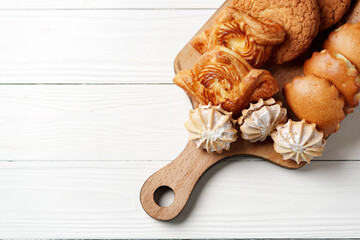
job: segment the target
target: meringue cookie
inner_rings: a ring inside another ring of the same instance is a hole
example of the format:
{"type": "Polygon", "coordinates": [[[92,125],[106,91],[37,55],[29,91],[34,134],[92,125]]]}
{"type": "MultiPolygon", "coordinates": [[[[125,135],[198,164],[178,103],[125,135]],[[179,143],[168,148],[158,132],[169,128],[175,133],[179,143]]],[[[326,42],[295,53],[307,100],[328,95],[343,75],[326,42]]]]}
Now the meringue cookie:
{"type": "Polygon", "coordinates": [[[222,109],[220,105],[218,106],[213,106],[211,104],[207,105],[201,105],[194,110],[190,110],[190,120],[185,123],[185,127],[189,132],[188,139],[194,141],[198,148],[206,149],[207,152],[215,152],[220,153],[224,150],[229,150],[231,143],[237,141],[237,131],[234,127],[235,120],[232,119],[232,113],[226,111],[222,109]]]}
{"type": "Polygon", "coordinates": [[[240,126],[241,136],[242,138],[251,142],[261,141],[262,142],[266,139],[279,123],[285,123],[287,119],[287,111],[284,107],[283,109],[281,101],[277,102],[272,98],[265,101],[261,99],[255,104],[250,104],[250,108],[242,111],[242,117],[239,118],[238,122],[240,126]]]}
{"type": "Polygon", "coordinates": [[[298,122],[290,120],[285,124],[280,124],[276,127],[277,131],[272,131],[271,136],[274,141],[274,147],[275,151],[281,154],[285,160],[291,159],[297,162],[298,164],[303,161],[309,163],[313,157],[321,156],[325,145],[326,141],[323,137],[323,133],[317,130],[315,124],[309,124],[304,121],[306,120],[298,121],[298,122]]]}

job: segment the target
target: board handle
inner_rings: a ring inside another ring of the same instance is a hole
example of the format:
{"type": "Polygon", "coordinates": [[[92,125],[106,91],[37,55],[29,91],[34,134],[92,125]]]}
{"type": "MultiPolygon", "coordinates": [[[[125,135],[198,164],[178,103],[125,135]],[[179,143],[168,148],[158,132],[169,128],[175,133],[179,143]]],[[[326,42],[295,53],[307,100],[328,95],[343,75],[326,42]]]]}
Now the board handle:
{"type": "Polygon", "coordinates": [[[164,167],[156,172],[147,179],[142,188],[140,194],[140,199],[142,206],[148,215],[156,219],[164,221],[172,220],[180,213],[185,206],[195,185],[206,170],[219,161],[229,156],[242,155],[250,155],[260,157],[280,166],[291,169],[296,169],[303,166],[305,162],[298,164],[295,161],[283,160],[281,155],[274,151],[273,144],[271,140],[261,143],[251,143],[242,139],[238,139],[231,147],[229,151],[225,151],[221,154],[215,153],[208,153],[202,149],[197,149],[195,144],[190,140],[182,153],[174,160],[164,167]],[[155,201],[154,197],[155,193],[160,187],[169,187],[174,193],[174,200],[172,204],[166,207],[159,206],[155,201]]]}
{"type": "Polygon", "coordinates": [[[178,216],[185,206],[195,185],[204,172],[215,163],[224,158],[224,154],[208,153],[205,150],[197,149],[195,144],[189,141],[182,153],[173,161],[150,176],[146,181],[143,186],[140,193],[140,200],[143,208],[148,215],[156,219],[164,221],[171,220],[178,216]],[[159,206],[155,201],[154,196],[157,189],[164,186],[170,188],[174,193],[174,199],[171,205],[164,207],[159,206]]]}

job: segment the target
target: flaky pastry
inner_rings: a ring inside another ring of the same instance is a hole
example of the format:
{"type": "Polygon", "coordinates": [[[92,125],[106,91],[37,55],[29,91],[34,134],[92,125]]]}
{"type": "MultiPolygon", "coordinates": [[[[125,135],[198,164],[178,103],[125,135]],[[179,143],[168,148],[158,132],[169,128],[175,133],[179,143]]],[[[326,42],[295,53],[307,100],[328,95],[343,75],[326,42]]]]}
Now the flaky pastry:
{"type": "Polygon", "coordinates": [[[223,46],[218,46],[202,55],[192,70],[188,70],[180,71],[173,80],[175,84],[183,88],[192,99],[202,104],[212,103],[214,105],[221,105],[227,111],[231,112],[236,116],[253,101],[257,101],[261,98],[269,98],[276,94],[279,89],[277,82],[271,74],[265,70],[254,69],[247,63],[245,59],[235,52],[223,46]]]}
{"type": "Polygon", "coordinates": [[[217,45],[221,45],[231,49],[243,57],[254,67],[259,67],[265,63],[270,55],[274,46],[283,42],[285,38],[285,32],[282,26],[269,20],[265,20],[261,21],[244,12],[240,8],[230,7],[226,7],[215,19],[213,24],[209,30],[203,32],[192,40],[192,46],[198,51],[203,54],[204,52],[213,48],[217,45]]]}
{"type": "Polygon", "coordinates": [[[227,112],[220,107],[222,106],[213,106],[210,104],[208,105],[201,105],[197,108],[195,110],[191,110],[189,116],[190,120],[185,123],[185,126],[189,133],[188,138],[196,144],[198,148],[206,149],[207,152],[215,152],[220,153],[224,150],[229,150],[231,143],[236,141],[237,137],[237,131],[234,127],[235,120],[232,119],[230,112],[227,112]]]}

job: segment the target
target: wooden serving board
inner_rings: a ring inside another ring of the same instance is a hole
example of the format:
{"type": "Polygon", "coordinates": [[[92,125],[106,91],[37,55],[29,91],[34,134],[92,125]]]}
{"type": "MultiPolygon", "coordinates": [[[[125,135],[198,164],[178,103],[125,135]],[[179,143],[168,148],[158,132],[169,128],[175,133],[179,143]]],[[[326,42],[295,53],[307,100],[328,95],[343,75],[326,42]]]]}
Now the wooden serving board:
{"type": "MultiPolygon", "coordinates": [[[[147,214],[156,219],[166,221],[173,219],[181,212],[188,200],[195,185],[204,172],[212,166],[222,160],[232,156],[241,155],[247,155],[256,156],[283,167],[291,169],[296,169],[305,165],[304,161],[298,165],[295,161],[289,160],[283,160],[282,156],[273,150],[273,141],[269,138],[264,142],[252,143],[244,140],[239,136],[238,140],[232,144],[230,150],[220,154],[214,153],[208,153],[204,150],[195,148],[197,147],[193,142],[189,141],[182,153],[177,158],[167,165],[150,176],[144,184],[141,190],[140,199],[142,205],[147,214]],[[162,207],[157,204],[154,199],[154,194],[156,190],[164,186],[168,187],[174,191],[174,201],[169,207],[162,207]]],[[[285,83],[292,80],[292,78],[303,74],[302,70],[304,61],[311,56],[312,52],[321,50],[321,44],[328,34],[329,31],[318,34],[309,50],[296,60],[280,65],[273,64],[262,67],[271,72],[278,82],[281,89],[275,98],[282,101],[287,108],[290,118],[296,119],[287,106],[282,93],[282,88],[285,83]]],[[[201,55],[191,45],[191,40],[178,54],[174,62],[174,68],[176,74],[181,70],[192,69],[194,65],[201,55]]],[[[227,0],[207,22],[195,35],[209,28],[217,14],[221,12],[223,8],[231,4],[232,0],[227,0]]],[[[190,98],[193,108],[199,105],[190,98]]]]}

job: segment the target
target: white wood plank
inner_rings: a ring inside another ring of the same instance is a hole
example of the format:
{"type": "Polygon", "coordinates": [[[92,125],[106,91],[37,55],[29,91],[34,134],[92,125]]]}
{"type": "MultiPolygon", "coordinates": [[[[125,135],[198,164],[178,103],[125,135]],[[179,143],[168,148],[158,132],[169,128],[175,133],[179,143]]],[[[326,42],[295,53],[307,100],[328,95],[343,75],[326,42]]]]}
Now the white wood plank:
{"type": "Polygon", "coordinates": [[[50,0],[52,1],[45,0],[0,0],[0,9],[102,9],[135,8],[147,8],[151,9],[158,8],[218,8],[225,0],[183,0],[181,1],[167,0],[100,0],[50,0]]]}
{"type": "Polygon", "coordinates": [[[299,170],[289,170],[261,161],[247,161],[243,159],[224,162],[214,167],[201,179],[190,199],[190,203],[176,220],[171,223],[159,222],[147,216],[140,206],[139,199],[139,192],[143,182],[150,174],[166,163],[157,161],[103,162],[0,162],[0,238],[187,238],[207,238],[304,237],[358,237],[360,233],[360,167],[360,162],[315,162],[299,170]]]}
{"type": "MultiPolygon", "coordinates": [[[[172,160],[181,152],[187,141],[187,134],[183,124],[187,120],[190,103],[182,90],[174,85],[4,85],[0,85],[0,160],[172,160]]],[[[319,159],[332,160],[360,160],[360,130],[357,126],[360,118],[360,110],[358,107],[354,114],[348,116],[339,132],[330,137],[324,155],[319,159]]]]}
{"type": "Polygon", "coordinates": [[[175,158],[187,143],[186,132],[183,124],[188,116],[188,111],[191,107],[189,101],[181,89],[174,86],[148,86],[140,85],[130,86],[118,85],[114,86],[94,85],[62,85],[58,86],[54,85],[2,85],[0,89],[0,160],[96,160],[100,159],[113,160],[154,160],[175,158]]]}
{"type": "Polygon", "coordinates": [[[2,11],[0,19],[0,78],[0,83],[123,83],[164,83],[171,83],[174,76],[173,63],[176,55],[189,40],[207,20],[215,10],[193,10],[185,11],[163,10],[150,11],[142,10],[124,10],[108,11],[104,10],[88,11],[2,11]]]}

